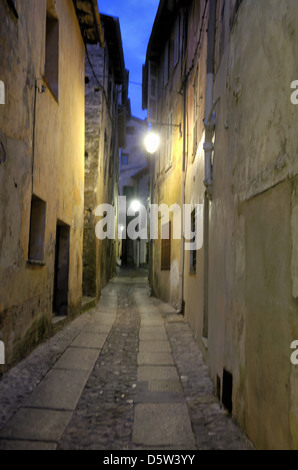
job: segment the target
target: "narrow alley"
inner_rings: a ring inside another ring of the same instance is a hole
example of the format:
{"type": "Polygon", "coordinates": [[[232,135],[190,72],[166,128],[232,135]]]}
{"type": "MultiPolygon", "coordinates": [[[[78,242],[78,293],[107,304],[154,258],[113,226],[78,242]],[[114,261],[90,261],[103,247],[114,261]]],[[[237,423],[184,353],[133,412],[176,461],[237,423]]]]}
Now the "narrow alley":
{"type": "Polygon", "coordinates": [[[124,270],[106,286],[96,307],[84,313],[51,338],[39,346],[24,360],[6,374],[0,382],[0,449],[95,450],[201,450],[224,449],[243,450],[252,448],[232,419],[218,403],[199,350],[188,323],[168,305],[155,298],[150,297],[146,269],[135,270],[124,270]]]}

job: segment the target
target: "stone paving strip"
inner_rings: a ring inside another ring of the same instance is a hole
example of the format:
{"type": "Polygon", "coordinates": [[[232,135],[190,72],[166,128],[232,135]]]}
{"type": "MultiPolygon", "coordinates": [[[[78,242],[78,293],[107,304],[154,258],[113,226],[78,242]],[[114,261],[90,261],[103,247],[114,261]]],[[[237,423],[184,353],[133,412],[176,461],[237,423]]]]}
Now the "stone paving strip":
{"type": "Polygon", "coordinates": [[[103,291],[98,305],[72,322],[52,338],[41,345],[27,358],[5,375],[0,382],[0,449],[101,450],[159,450],[248,449],[252,448],[233,421],[219,405],[198,347],[188,324],[172,307],[150,296],[147,279],[122,275],[112,280],[103,291]]]}
{"type": "Polygon", "coordinates": [[[195,443],[187,408],[179,378],[166,332],[164,319],[159,311],[153,304],[150,298],[143,292],[137,291],[134,296],[141,320],[139,333],[138,378],[133,433],[132,441],[135,447],[141,449],[167,450],[171,449],[180,450],[196,450],[195,443]]]}
{"type": "Polygon", "coordinates": [[[14,390],[18,387],[18,394],[23,400],[17,400],[19,407],[13,406],[9,407],[8,401],[1,411],[3,424],[0,433],[0,449],[55,449],[73,413],[97,358],[116,317],[117,302],[113,293],[109,293],[110,287],[103,294],[98,306],[69,325],[53,339],[38,348],[26,359],[8,373],[0,383],[0,401],[5,404],[5,398],[9,397],[10,389],[14,390]],[[27,381],[23,371],[32,371],[34,366],[39,370],[34,382],[27,381]],[[52,361],[48,361],[48,369],[39,369],[44,356],[50,355],[54,348],[55,353],[52,361]],[[19,382],[21,378],[25,379],[23,383],[19,382]]]}

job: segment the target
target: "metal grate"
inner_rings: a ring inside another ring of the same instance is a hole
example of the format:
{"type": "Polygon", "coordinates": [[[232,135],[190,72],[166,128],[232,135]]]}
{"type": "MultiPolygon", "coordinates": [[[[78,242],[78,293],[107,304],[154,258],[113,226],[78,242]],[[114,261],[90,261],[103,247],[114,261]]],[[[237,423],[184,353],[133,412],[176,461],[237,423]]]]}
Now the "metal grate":
{"type": "Polygon", "coordinates": [[[149,380],[148,390],[154,392],[154,391],[159,392],[178,392],[182,391],[182,387],[180,381],[178,380],[151,380],[150,382],[149,380]]]}

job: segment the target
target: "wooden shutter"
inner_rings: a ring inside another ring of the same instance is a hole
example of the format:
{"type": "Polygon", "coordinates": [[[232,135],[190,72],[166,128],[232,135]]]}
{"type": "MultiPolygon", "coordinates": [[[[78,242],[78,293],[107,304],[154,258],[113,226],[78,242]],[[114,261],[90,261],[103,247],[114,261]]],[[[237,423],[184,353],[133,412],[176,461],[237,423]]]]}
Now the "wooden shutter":
{"type": "Polygon", "coordinates": [[[180,54],[180,30],[179,17],[178,17],[175,24],[174,39],[174,67],[176,66],[179,60],[180,54]]]}
{"type": "Polygon", "coordinates": [[[158,76],[158,70],[157,66],[154,62],[150,61],[149,64],[149,71],[148,75],[149,79],[148,84],[148,121],[153,123],[157,121],[157,98],[158,76]]]}
{"type": "Polygon", "coordinates": [[[164,56],[164,76],[163,74],[164,80],[164,86],[166,86],[168,82],[169,78],[169,44],[168,41],[165,47],[164,56]]]}

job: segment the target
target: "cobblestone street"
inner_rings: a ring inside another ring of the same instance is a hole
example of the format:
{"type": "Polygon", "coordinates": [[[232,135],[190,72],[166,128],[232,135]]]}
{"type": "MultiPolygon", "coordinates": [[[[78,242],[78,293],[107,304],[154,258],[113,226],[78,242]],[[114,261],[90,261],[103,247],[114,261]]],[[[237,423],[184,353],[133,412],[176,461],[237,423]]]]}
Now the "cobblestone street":
{"type": "Polygon", "coordinates": [[[148,286],[146,272],[140,270],[138,277],[132,272],[124,272],[110,282],[103,291],[99,304],[76,319],[53,337],[42,344],[24,360],[4,375],[0,381],[0,449],[115,450],[179,450],[248,449],[252,448],[235,423],[219,405],[198,347],[187,322],[168,305],[150,296],[148,286]]]}

